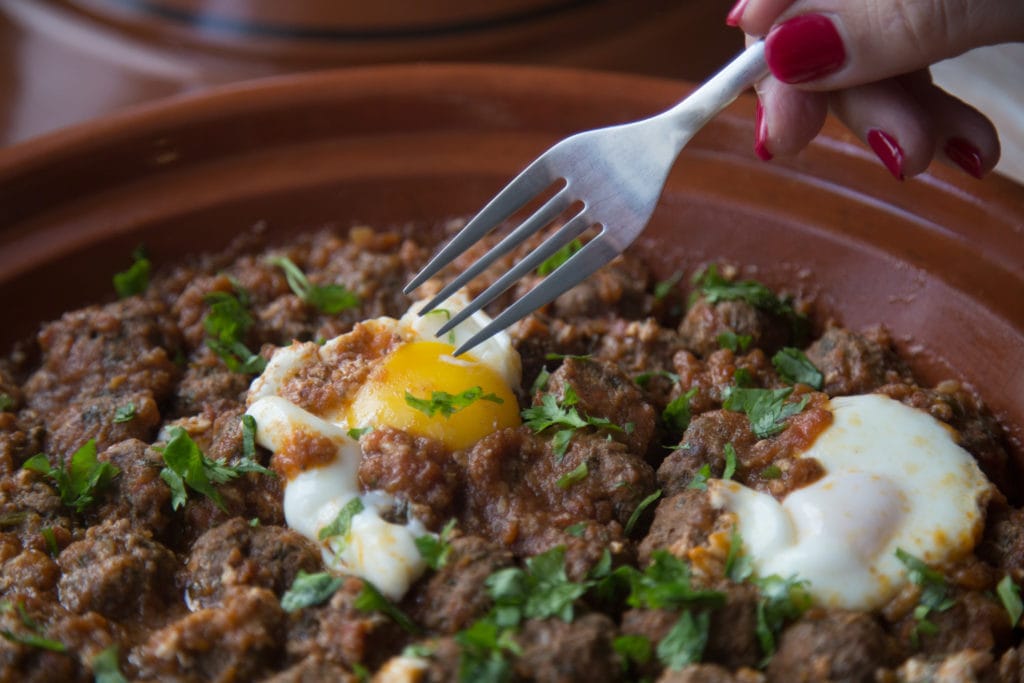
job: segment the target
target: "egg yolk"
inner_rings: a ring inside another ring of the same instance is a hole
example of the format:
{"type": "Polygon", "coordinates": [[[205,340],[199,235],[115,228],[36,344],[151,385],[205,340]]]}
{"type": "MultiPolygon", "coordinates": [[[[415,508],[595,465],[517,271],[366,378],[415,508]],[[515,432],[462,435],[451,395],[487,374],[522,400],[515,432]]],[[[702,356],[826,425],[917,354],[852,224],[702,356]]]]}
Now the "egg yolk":
{"type": "Polygon", "coordinates": [[[375,368],[357,393],[349,407],[347,421],[352,426],[388,426],[414,434],[434,438],[453,450],[468,448],[488,434],[500,429],[520,425],[520,417],[516,398],[499,373],[467,353],[455,359],[453,346],[442,342],[416,341],[400,346],[375,368]],[[429,402],[436,397],[435,405],[449,405],[452,412],[446,415],[444,410],[438,408],[432,416],[413,405],[419,399],[429,402]],[[463,396],[467,391],[476,392],[479,386],[479,397],[462,407],[459,401],[445,398],[463,396]]]}

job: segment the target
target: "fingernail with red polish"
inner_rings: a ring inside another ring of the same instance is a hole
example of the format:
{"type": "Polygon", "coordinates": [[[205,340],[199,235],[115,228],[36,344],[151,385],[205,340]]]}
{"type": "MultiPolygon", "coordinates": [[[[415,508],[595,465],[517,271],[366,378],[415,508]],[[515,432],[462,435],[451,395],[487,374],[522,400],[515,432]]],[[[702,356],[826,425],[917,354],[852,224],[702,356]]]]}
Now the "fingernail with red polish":
{"type": "Polygon", "coordinates": [[[749,0],[738,0],[727,16],[726,23],[727,25],[735,27],[739,26],[741,20],[745,9],[749,0]]]}
{"type": "Polygon", "coordinates": [[[948,140],[944,148],[945,155],[970,175],[978,179],[982,178],[984,174],[983,163],[980,150],[964,138],[955,137],[948,140]]]}
{"type": "Polygon", "coordinates": [[[867,134],[867,143],[893,176],[899,180],[904,180],[903,168],[904,152],[894,137],[879,129],[870,129],[867,134]]]}
{"type": "Polygon", "coordinates": [[[755,117],[755,141],[754,150],[756,155],[763,161],[769,161],[773,159],[773,155],[767,148],[767,141],[768,131],[764,115],[764,109],[762,104],[759,99],[756,104],[755,117]]]}
{"type": "Polygon", "coordinates": [[[765,48],[766,61],[773,75],[781,81],[792,84],[815,80],[838,70],[846,62],[846,52],[841,38],[830,18],[819,14],[808,14],[793,18],[773,28],[766,37],[765,48]]]}

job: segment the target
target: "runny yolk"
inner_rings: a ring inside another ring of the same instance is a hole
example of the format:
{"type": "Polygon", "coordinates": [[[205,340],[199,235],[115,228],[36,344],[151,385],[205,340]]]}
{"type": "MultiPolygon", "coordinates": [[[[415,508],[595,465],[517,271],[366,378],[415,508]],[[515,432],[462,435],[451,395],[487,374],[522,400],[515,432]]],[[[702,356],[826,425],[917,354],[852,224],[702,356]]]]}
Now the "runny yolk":
{"type": "Polygon", "coordinates": [[[520,422],[517,400],[499,373],[467,353],[457,358],[452,356],[455,347],[442,342],[416,341],[398,347],[374,369],[356,394],[349,408],[347,420],[351,427],[388,426],[414,434],[439,440],[452,450],[468,448],[486,435],[503,428],[518,426],[520,422]],[[447,416],[439,409],[431,416],[410,404],[407,394],[415,399],[432,400],[438,405],[449,404],[456,411],[447,416]],[[480,387],[480,397],[461,408],[446,399],[445,395],[457,397],[480,387]]]}

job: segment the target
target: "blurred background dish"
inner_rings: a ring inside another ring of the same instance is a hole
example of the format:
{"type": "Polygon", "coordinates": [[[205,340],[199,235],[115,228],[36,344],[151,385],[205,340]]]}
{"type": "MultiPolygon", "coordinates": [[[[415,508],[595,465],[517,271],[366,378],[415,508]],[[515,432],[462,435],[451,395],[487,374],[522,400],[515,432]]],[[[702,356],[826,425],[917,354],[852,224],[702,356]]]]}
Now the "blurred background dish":
{"type": "MultiPolygon", "coordinates": [[[[564,69],[457,65],[422,65],[350,69],[226,86],[207,93],[133,109],[0,151],[0,297],[6,303],[0,345],[7,347],[65,309],[112,297],[110,275],[124,268],[136,246],[145,243],[156,265],[220,246],[257,224],[270,238],[333,223],[341,225],[415,223],[427,231],[474,212],[522,166],[571,131],[633,119],[661,110],[681,96],[675,80],[564,69]]],[[[970,381],[1009,428],[1017,457],[1024,457],[1024,241],[1024,187],[996,175],[980,183],[955,170],[938,166],[912,183],[897,183],[878,169],[875,157],[835,122],[797,159],[764,164],[750,152],[753,101],[745,96],[702,131],[684,151],[667,182],[661,204],[635,248],[663,278],[716,260],[748,265],[747,273],[771,286],[814,297],[819,321],[832,316],[854,330],[882,322],[925,383],[955,377],[970,381]]]]}

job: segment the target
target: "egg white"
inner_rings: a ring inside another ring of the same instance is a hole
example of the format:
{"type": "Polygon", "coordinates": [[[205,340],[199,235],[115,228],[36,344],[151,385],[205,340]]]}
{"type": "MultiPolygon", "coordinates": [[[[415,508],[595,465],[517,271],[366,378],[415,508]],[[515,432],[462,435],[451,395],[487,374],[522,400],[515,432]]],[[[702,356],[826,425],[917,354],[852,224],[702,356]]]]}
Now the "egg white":
{"type": "Polygon", "coordinates": [[[950,429],[926,413],[880,394],[834,398],[829,403],[835,419],[800,457],[814,457],[825,467],[825,477],[790,493],[781,501],[733,481],[709,480],[708,489],[713,506],[735,514],[744,550],[759,575],[797,576],[809,582],[809,591],[822,606],[866,610],[882,606],[907,582],[906,569],[896,555],[897,547],[935,566],[962,558],[974,548],[984,526],[984,507],[993,489],[972,456],[956,443],[950,429]]]}

